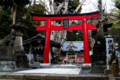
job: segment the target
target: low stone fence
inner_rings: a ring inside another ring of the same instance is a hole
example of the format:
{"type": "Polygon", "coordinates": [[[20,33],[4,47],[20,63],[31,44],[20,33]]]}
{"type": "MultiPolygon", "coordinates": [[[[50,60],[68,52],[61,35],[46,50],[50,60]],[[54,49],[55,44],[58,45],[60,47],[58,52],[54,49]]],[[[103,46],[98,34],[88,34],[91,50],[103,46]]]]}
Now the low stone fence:
{"type": "Polygon", "coordinates": [[[60,74],[62,75],[58,74],[22,74],[8,73],[6,74],[2,73],[4,74],[0,73],[0,80],[108,80],[108,76],[104,75],[66,75],[60,74]]]}
{"type": "Polygon", "coordinates": [[[115,80],[120,80],[120,77],[116,77],[115,80]]]}

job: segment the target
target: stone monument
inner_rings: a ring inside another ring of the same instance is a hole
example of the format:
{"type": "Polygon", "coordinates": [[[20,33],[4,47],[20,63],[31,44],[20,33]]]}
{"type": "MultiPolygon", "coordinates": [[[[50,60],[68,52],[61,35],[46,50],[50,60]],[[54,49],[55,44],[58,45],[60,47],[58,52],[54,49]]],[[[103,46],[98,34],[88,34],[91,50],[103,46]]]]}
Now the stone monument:
{"type": "Polygon", "coordinates": [[[25,28],[24,26],[20,24],[20,20],[19,23],[15,24],[17,25],[12,25],[12,26],[16,31],[16,38],[14,42],[15,53],[16,59],[16,64],[18,69],[24,68],[28,68],[29,67],[28,64],[29,60],[28,62],[27,57],[25,54],[23,44],[22,37],[23,35],[21,31],[25,28]]]}
{"type": "Polygon", "coordinates": [[[10,34],[5,37],[0,44],[0,71],[12,71],[16,69],[17,69],[15,60],[16,60],[14,53],[14,49],[13,48],[14,42],[16,35],[16,31],[14,31],[12,30],[10,34]]]}
{"type": "Polygon", "coordinates": [[[92,63],[91,70],[90,72],[93,73],[100,73],[104,72],[104,69],[106,69],[106,44],[105,37],[96,30],[92,30],[92,36],[95,41],[95,43],[93,49],[93,55],[91,55],[91,63],[92,61],[91,65],[92,63]]]}

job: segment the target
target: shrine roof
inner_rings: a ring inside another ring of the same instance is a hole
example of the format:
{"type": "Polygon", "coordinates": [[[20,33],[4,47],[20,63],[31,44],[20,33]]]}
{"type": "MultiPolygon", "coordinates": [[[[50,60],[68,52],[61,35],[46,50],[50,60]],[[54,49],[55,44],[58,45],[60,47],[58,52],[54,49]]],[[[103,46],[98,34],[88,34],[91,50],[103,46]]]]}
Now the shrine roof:
{"type": "Polygon", "coordinates": [[[65,52],[73,51],[74,52],[81,52],[79,51],[84,50],[83,45],[83,41],[65,41],[63,45],[62,46],[62,51],[65,52]]]}
{"type": "MultiPolygon", "coordinates": [[[[45,38],[46,37],[41,34],[37,34],[37,35],[24,41],[23,42],[23,46],[25,47],[29,47],[29,46],[31,43],[33,47],[39,46],[41,43],[44,47],[45,38]]],[[[54,40],[50,40],[50,45],[55,46],[53,47],[58,47],[59,48],[61,46],[60,42],[54,40]]]]}

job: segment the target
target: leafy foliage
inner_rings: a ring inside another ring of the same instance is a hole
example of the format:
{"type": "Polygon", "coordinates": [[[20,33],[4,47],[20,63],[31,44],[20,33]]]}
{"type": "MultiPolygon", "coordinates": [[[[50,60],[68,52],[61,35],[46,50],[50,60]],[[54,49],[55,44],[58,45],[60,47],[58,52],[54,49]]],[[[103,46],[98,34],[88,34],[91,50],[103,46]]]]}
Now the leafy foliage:
{"type": "Polygon", "coordinates": [[[6,7],[4,6],[1,7],[0,16],[0,39],[4,38],[5,36],[9,34],[11,29],[9,25],[12,23],[11,12],[11,10],[10,9],[6,9],[6,7]]]}
{"type": "Polygon", "coordinates": [[[119,20],[115,22],[114,23],[114,24],[111,29],[109,33],[114,37],[114,41],[119,43],[120,45],[120,27],[116,25],[116,22],[119,22],[119,20]]]}
{"type": "MultiPolygon", "coordinates": [[[[0,0],[0,7],[1,5],[0,10],[0,38],[4,38],[5,36],[9,34],[11,29],[10,26],[12,23],[12,15],[11,11],[15,8],[17,8],[17,15],[19,15],[19,13],[23,11],[25,6],[27,6],[25,5],[31,2],[28,0],[23,0],[25,1],[21,0],[0,0]]],[[[22,18],[21,14],[20,17],[22,18]]]]}
{"type": "MultiPolygon", "coordinates": [[[[36,30],[36,25],[40,25],[41,23],[40,21],[36,22],[38,21],[34,21],[30,13],[33,12],[35,13],[46,14],[44,13],[45,9],[45,8],[39,4],[34,4],[27,7],[26,8],[26,4],[29,4],[30,2],[30,0],[24,0],[26,1],[22,0],[0,0],[1,3],[0,4],[4,9],[1,9],[1,6],[0,8],[0,12],[1,10],[0,15],[0,25],[1,23],[0,28],[0,36],[1,34],[0,38],[4,38],[6,35],[7,33],[8,35],[11,29],[11,28],[8,26],[12,24],[12,20],[11,15],[12,15],[11,13],[11,9],[15,8],[13,7],[17,8],[16,19],[16,24],[18,21],[19,20],[21,24],[25,26],[25,29],[22,31],[24,36],[23,37],[24,40],[34,36],[38,33],[36,30]],[[5,5],[5,9],[4,7],[5,5]]],[[[44,33],[43,31],[42,33],[44,33]]]]}
{"type": "Polygon", "coordinates": [[[119,10],[120,8],[120,0],[115,0],[115,5],[119,10]]]}
{"type": "Polygon", "coordinates": [[[3,5],[7,7],[7,8],[9,7],[13,8],[11,7],[23,7],[24,4],[24,6],[26,5],[31,2],[30,1],[30,0],[0,0],[0,5],[3,5]]]}
{"type": "MultiPolygon", "coordinates": [[[[83,41],[83,35],[81,30],[69,30],[71,31],[67,31],[67,41],[83,41]]],[[[70,25],[79,25],[80,24],[79,20],[78,22],[72,21],[74,22],[70,25]]]]}
{"type": "MultiPolygon", "coordinates": [[[[24,36],[23,37],[24,40],[30,38],[34,36],[38,33],[36,30],[36,26],[42,25],[41,24],[41,22],[39,21],[34,21],[30,13],[32,12],[33,13],[45,14],[44,10],[45,12],[45,9],[42,5],[38,4],[34,4],[29,6],[25,9],[27,10],[20,14],[24,14],[25,18],[21,20],[25,27],[26,28],[23,32],[24,36]]],[[[43,34],[45,33],[43,32],[42,32],[43,34]]]]}
{"type": "MultiPolygon", "coordinates": [[[[116,20],[116,21],[112,21],[113,22],[113,25],[111,29],[109,32],[110,35],[112,35],[114,37],[114,40],[115,42],[118,42],[119,45],[120,45],[120,19],[119,16],[120,16],[120,9],[115,9],[115,8],[111,10],[113,12],[115,13],[113,15],[118,16],[118,17],[114,17],[114,16],[112,16],[112,19],[116,20]]],[[[117,2],[116,1],[119,1],[119,0],[115,0],[115,2],[117,4],[117,2]]],[[[116,5],[117,6],[117,5],[116,5]]]]}
{"type": "Polygon", "coordinates": [[[67,34],[67,41],[83,41],[83,37],[81,32],[79,31],[73,30],[75,31],[68,31],[67,34]]]}

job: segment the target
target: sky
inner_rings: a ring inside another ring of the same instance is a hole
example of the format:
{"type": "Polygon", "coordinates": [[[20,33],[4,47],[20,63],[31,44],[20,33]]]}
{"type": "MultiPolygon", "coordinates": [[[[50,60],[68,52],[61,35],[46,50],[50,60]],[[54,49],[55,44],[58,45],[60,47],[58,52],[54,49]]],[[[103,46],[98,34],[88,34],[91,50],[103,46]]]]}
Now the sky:
{"type": "MultiPolygon", "coordinates": [[[[82,12],[80,13],[86,13],[91,12],[98,11],[98,0],[86,0],[86,1],[82,7],[82,12]]],[[[115,5],[113,1],[114,0],[102,0],[102,2],[103,10],[104,8],[106,12],[109,13],[110,13],[110,9],[115,8],[114,5],[115,5]]]]}
{"type": "MultiPolygon", "coordinates": [[[[83,7],[82,5],[82,9],[81,13],[87,13],[91,12],[98,11],[98,0],[86,0],[86,3],[85,1],[83,7]]],[[[102,5],[104,10],[105,8],[105,12],[110,13],[110,9],[115,8],[114,5],[115,5],[113,1],[114,0],[102,0],[102,5]]],[[[49,7],[49,0],[43,0],[48,7],[49,7]]],[[[80,0],[80,1],[81,1],[82,0],[80,0]]]]}

